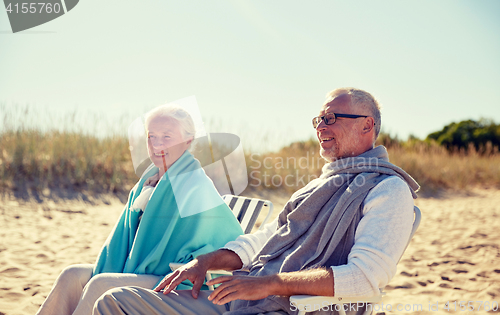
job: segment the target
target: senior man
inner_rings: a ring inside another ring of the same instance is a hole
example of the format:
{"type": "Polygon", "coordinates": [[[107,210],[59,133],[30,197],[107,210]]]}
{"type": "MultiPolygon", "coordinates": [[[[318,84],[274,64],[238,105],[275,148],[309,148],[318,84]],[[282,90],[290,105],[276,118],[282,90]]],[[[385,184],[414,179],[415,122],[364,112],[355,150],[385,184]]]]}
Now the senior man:
{"type": "MultiPolygon", "coordinates": [[[[397,263],[405,248],[412,227],[415,192],[419,185],[401,169],[389,163],[386,149],[381,146],[373,147],[381,127],[380,108],[374,97],[366,91],[352,88],[340,88],[329,93],[318,117],[313,119],[323,158],[329,162],[323,168],[321,176],[293,194],[277,218],[260,231],[239,237],[221,249],[199,257],[166,277],[153,291],[136,287],[129,287],[109,290],[95,305],[93,314],[296,314],[287,297],[298,294],[338,296],[364,296],[377,294],[395,274],[397,263]],[[213,291],[200,291],[207,270],[238,270],[231,276],[222,276],[209,281],[208,285],[221,284],[213,291]],[[174,291],[175,287],[188,278],[194,285],[192,291],[174,291]]],[[[353,313],[365,311],[362,307],[353,313]]]]}

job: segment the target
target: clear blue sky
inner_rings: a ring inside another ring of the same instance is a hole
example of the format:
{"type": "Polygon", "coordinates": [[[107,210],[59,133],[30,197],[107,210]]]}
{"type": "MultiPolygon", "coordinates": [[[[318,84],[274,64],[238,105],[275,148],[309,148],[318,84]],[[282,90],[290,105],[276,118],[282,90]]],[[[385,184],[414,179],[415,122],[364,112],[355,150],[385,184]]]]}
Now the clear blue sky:
{"type": "MultiPolygon", "coordinates": [[[[265,142],[267,146],[279,146],[315,135],[309,120],[317,114],[327,92],[337,87],[352,86],[365,89],[375,95],[383,105],[383,129],[404,139],[411,133],[421,138],[453,121],[486,117],[500,123],[500,1],[399,1],[378,0],[364,1],[240,1],[158,1],[81,0],[75,8],[60,18],[24,32],[12,34],[5,9],[0,9],[0,105],[29,104],[44,113],[70,112],[102,114],[108,122],[129,113],[132,117],[147,108],[195,94],[210,131],[231,131],[243,137],[245,145],[265,142]]],[[[91,128],[96,122],[88,118],[85,122],[91,128]]]]}

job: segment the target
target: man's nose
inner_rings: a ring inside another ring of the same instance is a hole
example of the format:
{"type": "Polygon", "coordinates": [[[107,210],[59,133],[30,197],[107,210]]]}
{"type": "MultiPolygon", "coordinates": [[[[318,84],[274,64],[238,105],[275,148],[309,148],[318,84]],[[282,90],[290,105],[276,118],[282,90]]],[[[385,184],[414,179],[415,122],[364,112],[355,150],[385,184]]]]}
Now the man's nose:
{"type": "Polygon", "coordinates": [[[323,119],[322,119],[318,125],[317,124],[316,130],[318,131],[325,130],[327,125],[326,124],[323,119]]]}

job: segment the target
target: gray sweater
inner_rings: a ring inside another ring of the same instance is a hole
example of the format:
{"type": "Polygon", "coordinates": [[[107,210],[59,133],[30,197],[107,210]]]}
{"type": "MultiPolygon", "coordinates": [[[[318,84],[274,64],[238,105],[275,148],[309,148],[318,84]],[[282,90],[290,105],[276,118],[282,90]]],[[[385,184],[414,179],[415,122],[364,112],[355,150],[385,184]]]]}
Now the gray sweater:
{"type": "MultiPolygon", "coordinates": [[[[339,268],[334,273],[336,295],[339,295],[338,285],[342,283],[342,278],[360,279],[359,274],[353,273],[353,265],[370,273],[375,273],[370,267],[380,264],[381,260],[368,254],[367,259],[363,259],[363,251],[369,252],[373,249],[358,240],[366,236],[358,233],[358,223],[361,227],[367,223],[362,221],[371,206],[368,196],[370,191],[391,177],[399,178],[408,184],[406,192],[416,197],[414,190],[418,189],[418,185],[403,171],[388,162],[387,153],[384,147],[378,147],[357,157],[340,160],[325,166],[322,176],[294,194],[281,213],[274,227],[275,231],[263,246],[256,254],[249,265],[250,275],[265,275],[280,272],[287,272],[323,266],[334,266],[339,268]],[[357,252],[357,248],[365,246],[365,248],[357,252]]],[[[235,314],[249,314],[263,310],[286,310],[290,314],[295,313],[288,309],[286,297],[271,296],[261,301],[235,301],[231,308],[236,310],[235,314]]],[[[245,247],[245,240],[240,238],[233,244],[228,244],[226,248],[242,253],[241,248],[245,247]]],[[[390,239],[398,239],[405,243],[409,234],[398,238],[391,235],[390,239]]],[[[379,222],[370,228],[379,231],[384,222],[379,222]]],[[[402,251],[395,250],[396,258],[386,260],[393,260],[395,265],[402,251]]],[[[383,248],[387,247],[383,237],[376,240],[383,248]]],[[[381,283],[370,283],[366,288],[373,289],[381,283]]],[[[354,286],[354,291],[358,291],[357,295],[363,295],[359,286],[354,286]]],[[[408,228],[402,226],[401,230],[409,232],[411,225],[410,218],[408,228]]],[[[379,196],[374,202],[376,203],[381,201],[379,196]]],[[[249,260],[242,257],[244,262],[249,260]]],[[[383,218],[377,216],[379,221],[383,218]]]]}

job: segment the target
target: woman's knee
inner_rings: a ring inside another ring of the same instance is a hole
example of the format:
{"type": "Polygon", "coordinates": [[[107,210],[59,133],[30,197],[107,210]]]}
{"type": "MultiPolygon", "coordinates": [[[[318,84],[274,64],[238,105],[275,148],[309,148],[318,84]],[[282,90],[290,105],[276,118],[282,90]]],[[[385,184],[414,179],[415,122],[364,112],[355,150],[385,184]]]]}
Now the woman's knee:
{"type": "Polygon", "coordinates": [[[72,282],[79,282],[84,286],[88,282],[92,275],[93,265],[84,265],[78,264],[80,265],[71,265],[65,268],[60,274],[57,281],[72,282]]]}
{"type": "Polygon", "coordinates": [[[90,279],[85,288],[85,291],[92,292],[100,292],[100,294],[99,295],[109,290],[118,286],[120,285],[117,281],[115,274],[107,273],[103,273],[95,276],[90,279]]]}

